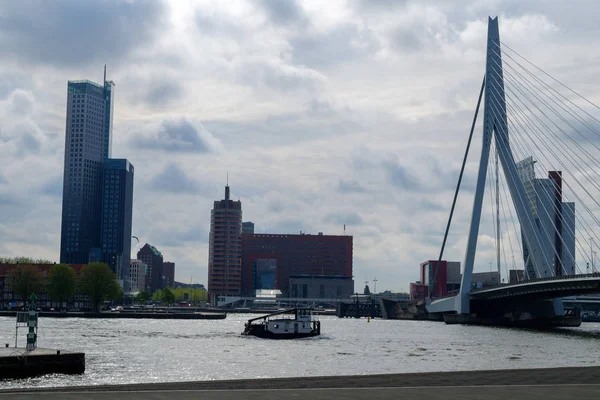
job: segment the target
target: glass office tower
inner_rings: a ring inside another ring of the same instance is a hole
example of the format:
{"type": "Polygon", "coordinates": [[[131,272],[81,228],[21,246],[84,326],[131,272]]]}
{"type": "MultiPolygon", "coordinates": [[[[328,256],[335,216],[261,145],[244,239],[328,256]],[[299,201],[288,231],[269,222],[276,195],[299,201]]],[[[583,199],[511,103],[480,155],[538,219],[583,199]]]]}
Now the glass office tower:
{"type": "Polygon", "coordinates": [[[102,262],[107,263],[122,282],[123,291],[130,291],[129,277],[132,230],[132,216],[134,169],[133,165],[126,159],[107,159],[104,164],[102,198],[101,229],[101,244],[102,262]]]}
{"type": "Polygon", "coordinates": [[[101,257],[100,227],[101,221],[103,165],[105,160],[111,156],[112,114],[114,98],[114,82],[105,80],[103,85],[84,80],[82,81],[68,81],[68,87],[64,165],[60,263],[84,264],[93,261],[100,261],[101,257]]]}

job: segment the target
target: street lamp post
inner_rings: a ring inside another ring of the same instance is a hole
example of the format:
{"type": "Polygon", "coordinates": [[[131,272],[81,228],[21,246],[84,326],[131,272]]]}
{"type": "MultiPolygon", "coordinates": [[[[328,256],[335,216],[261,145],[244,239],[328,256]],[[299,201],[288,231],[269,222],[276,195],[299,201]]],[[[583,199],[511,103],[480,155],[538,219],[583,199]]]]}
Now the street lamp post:
{"type": "Polygon", "coordinates": [[[591,255],[590,263],[591,261],[592,272],[594,272],[594,267],[595,269],[594,262],[594,254],[593,247],[594,239],[591,237],[589,238],[590,242],[590,257],[591,255]]]}
{"type": "Polygon", "coordinates": [[[376,295],[377,293],[376,288],[376,284],[378,281],[376,277],[373,279],[374,287],[374,294],[376,295]]]}

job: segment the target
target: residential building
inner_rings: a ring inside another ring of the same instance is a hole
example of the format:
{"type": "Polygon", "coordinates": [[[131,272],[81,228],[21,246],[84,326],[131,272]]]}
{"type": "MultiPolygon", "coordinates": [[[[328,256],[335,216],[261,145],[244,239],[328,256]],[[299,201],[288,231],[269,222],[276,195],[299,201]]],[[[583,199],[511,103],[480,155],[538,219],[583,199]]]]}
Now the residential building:
{"type": "MultiPolygon", "coordinates": [[[[0,264],[0,310],[5,309],[19,309],[25,306],[28,300],[22,298],[19,294],[14,292],[14,288],[11,285],[11,275],[16,269],[27,264],[0,264]]],[[[59,304],[51,298],[47,290],[46,286],[42,286],[36,294],[38,298],[36,301],[36,306],[47,310],[53,307],[62,308],[62,307],[86,309],[91,307],[90,301],[87,295],[79,294],[79,288],[75,287],[75,292],[68,300],[65,304],[59,304]]],[[[30,264],[38,269],[44,278],[47,277],[50,270],[55,264],[30,264]]],[[[73,264],[69,266],[74,270],[76,274],[79,274],[84,266],[83,264],[73,264]]]]}
{"type": "Polygon", "coordinates": [[[246,222],[243,222],[242,225],[242,233],[245,234],[253,234],[254,232],[254,223],[250,221],[246,222]]]}
{"type": "Polygon", "coordinates": [[[509,283],[511,284],[520,282],[523,278],[523,273],[524,271],[520,269],[510,269],[509,272],[509,283]]]}
{"type": "Polygon", "coordinates": [[[114,98],[114,83],[106,80],[106,76],[102,85],[86,80],[68,82],[63,184],[60,263],[85,264],[91,261],[97,261],[101,258],[100,249],[100,233],[102,198],[102,173],[104,161],[111,156],[112,115],[114,98]]]}
{"type": "Polygon", "coordinates": [[[164,262],[163,265],[162,278],[163,276],[163,287],[174,287],[175,277],[175,263],[173,262],[164,262]]]}
{"type": "Polygon", "coordinates": [[[242,208],[241,201],[234,201],[230,199],[230,189],[228,184],[225,188],[225,198],[214,202],[211,212],[211,221],[209,239],[208,284],[208,295],[212,304],[217,304],[217,296],[224,295],[239,295],[241,287],[241,244],[242,222],[242,208]]]}
{"type": "Polygon", "coordinates": [[[473,272],[472,277],[472,282],[473,288],[480,288],[492,286],[496,286],[500,284],[500,275],[498,271],[491,271],[489,272],[473,272]]]}
{"type": "Polygon", "coordinates": [[[419,269],[420,281],[410,283],[410,298],[414,300],[423,300],[429,296],[433,299],[444,297],[450,292],[459,290],[461,282],[461,266],[460,262],[442,260],[437,268],[438,260],[427,260],[420,264],[419,269]],[[432,287],[431,295],[429,291],[432,287]]]}
{"type": "Polygon", "coordinates": [[[243,295],[251,295],[264,280],[260,279],[261,274],[266,273],[270,270],[275,269],[275,289],[280,289],[284,296],[290,297],[290,277],[296,275],[332,275],[352,277],[352,268],[353,240],[352,236],[332,236],[319,233],[318,235],[302,234],[242,234],[242,254],[241,291],[243,295]]]}
{"type": "Polygon", "coordinates": [[[150,295],[162,288],[163,262],[163,257],[160,251],[155,247],[147,243],[137,252],[137,259],[147,265],[147,275],[146,290],[150,295]]]}
{"type": "Polygon", "coordinates": [[[460,262],[442,260],[438,269],[437,266],[438,260],[428,260],[420,264],[420,283],[427,286],[429,294],[430,287],[434,287],[431,291],[431,297],[432,299],[446,296],[449,291],[459,290],[461,278],[460,267],[460,262]]]}
{"type": "Polygon", "coordinates": [[[147,265],[140,260],[134,259],[130,261],[129,276],[129,292],[133,293],[146,291],[147,287],[147,265]]]}
{"type": "Polygon", "coordinates": [[[127,159],[106,159],[104,163],[101,226],[101,239],[102,261],[108,264],[119,279],[124,282],[123,291],[129,291],[129,270],[131,255],[132,225],[133,193],[134,167],[127,159]]]}
{"type": "Polygon", "coordinates": [[[530,217],[534,229],[536,244],[541,250],[541,254],[530,254],[530,247],[522,233],[523,253],[525,265],[525,276],[530,278],[569,275],[575,274],[575,203],[562,201],[562,171],[548,171],[548,178],[536,178],[535,169],[535,160],[530,156],[517,163],[517,173],[523,184],[530,209],[530,217]],[[537,272],[534,267],[533,256],[537,259],[537,263],[541,268],[537,272]]]}

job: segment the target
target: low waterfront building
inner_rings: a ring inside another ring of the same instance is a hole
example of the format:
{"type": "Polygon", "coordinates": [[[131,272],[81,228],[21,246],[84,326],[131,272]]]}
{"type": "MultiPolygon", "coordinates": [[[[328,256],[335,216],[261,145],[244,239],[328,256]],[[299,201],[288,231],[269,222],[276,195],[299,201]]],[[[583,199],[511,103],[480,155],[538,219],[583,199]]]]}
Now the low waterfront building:
{"type": "Polygon", "coordinates": [[[271,270],[274,270],[274,289],[280,289],[285,297],[291,297],[290,277],[296,275],[331,276],[339,276],[352,277],[353,237],[345,235],[324,235],[320,233],[316,235],[302,233],[300,234],[242,234],[241,295],[250,297],[264,283],[270,283],[271,270]]]}
{"type": "MultiPolygon", "coordinates": [[[[4,310],[9,309],[19,309],[25,306],[28,300],[21,297],[15,290],[12,285],[12,276],[18,268],[28,265],[34,266],[40,273],[43,279],[47,277],[51,268],[57,264],[0,264],[0,309],[4,310]]],[[[37,298],[36,303],[36,307],[48,310],[53,307],[62,307],[84,309],[90,308],[90,304],[89,297],[79,293],[77,288],[69,300],[64,304],[60,305],[51,299],[44,284],[39,289],[36,293],[37,298]]],[[[83,264],[71,264],[70,266],[78,275],[84,266],[83,264]]]]}
{"type": "Polygon", "coordinates": [[[288,297],[293,298],[328,299],[344,299],[349,298],[354,292],[354,282],[351,276],[337,275],[301,275],[290,275],[289,284],[290,291],[288,297]]]}

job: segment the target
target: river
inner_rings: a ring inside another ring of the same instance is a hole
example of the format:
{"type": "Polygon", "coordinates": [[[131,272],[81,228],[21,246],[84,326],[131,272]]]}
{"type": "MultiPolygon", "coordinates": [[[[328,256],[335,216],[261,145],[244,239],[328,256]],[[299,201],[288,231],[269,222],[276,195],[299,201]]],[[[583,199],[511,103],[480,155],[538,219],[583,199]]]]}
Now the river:
{"type": "MultiPolygon", "coordinates": [[[[63,319],[41,318],[38,335],[38,347],[86,352],[86,373],[78,376],[54,375],[22,380],[0,381],[0,388],[116,384],[225,379],[413,372],[600,365],[600,323],[587,323],[579,327],[547,332],[488,327],[448,325],[439,322],[348,319],[321,316],[322,332],[320,337],[285,341],[266,340],[241,336],[244,323],[251,316],[243,314],[229,314],[225,320],[63,319]]],[[[0,317],[0,343],[14,345],[15,318],[0,317]]],[[[25,346],[26,329],[20,329],[19,346],[25,346]]]]}

